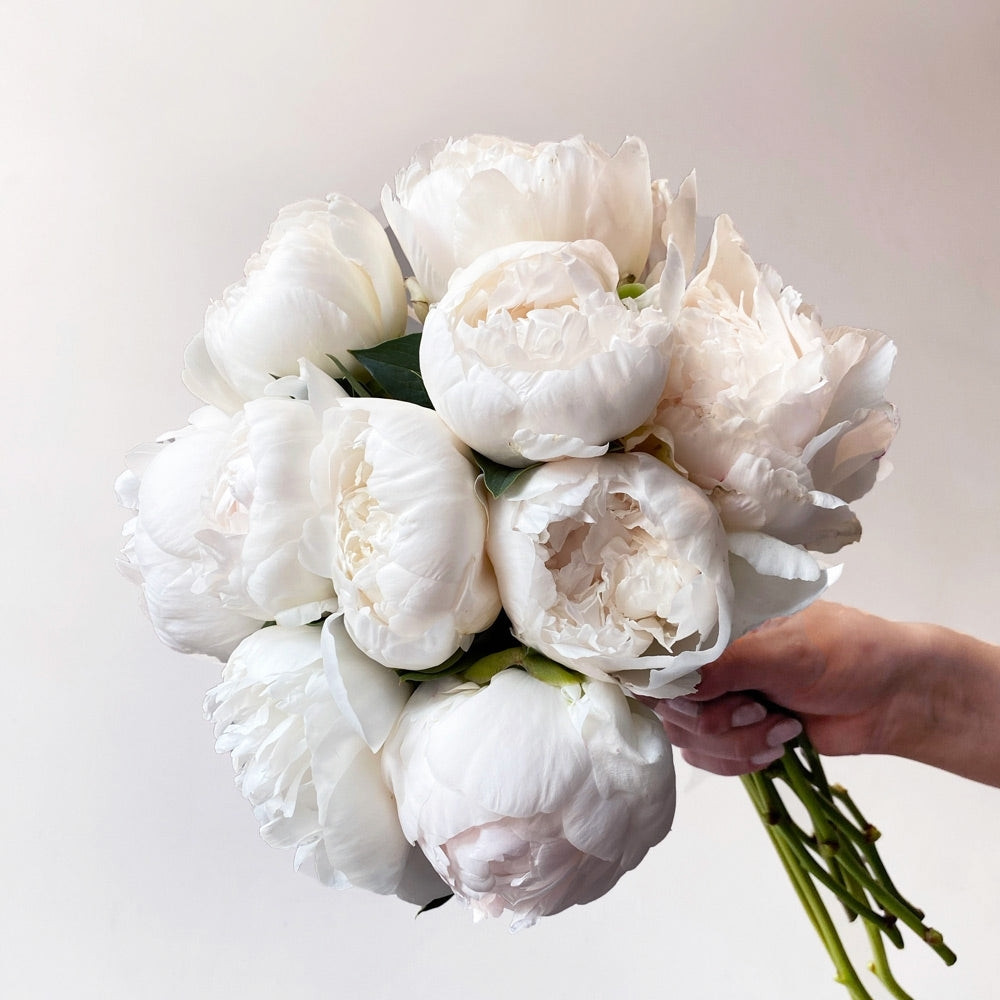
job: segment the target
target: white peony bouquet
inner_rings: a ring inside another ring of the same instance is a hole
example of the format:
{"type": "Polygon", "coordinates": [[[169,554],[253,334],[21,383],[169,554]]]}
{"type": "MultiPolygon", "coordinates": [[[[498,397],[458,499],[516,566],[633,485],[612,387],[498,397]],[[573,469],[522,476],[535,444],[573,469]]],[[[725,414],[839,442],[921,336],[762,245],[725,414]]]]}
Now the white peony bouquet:
{"type": "MultiPolygon", "coordinates": [[[[209,654],[226,664],[205,708],[268,843],[294,849],[295,865],[328,885],[362,887],[431,908],[455,893],[480,917],[510,912],[514,929],[604,894],[669,832],[676,800],[670,745],[646,701],[692,692],[707,665],[744,631],[814,601],[837,575],[827,557],[861,535],[850,503],[872,488],[898,421],[884,395],[895,351],[888,338],[868,330],[829,328],[771,268],[757,268],[726,215],[719,218],[701,264],[695,264],[695,183],[653,180],[643,141],[630,137],[613,156],[581,137],[536,146],[483,135],[425,146],[381,194],[391,231],[343,195],[284,208],[242,278],[214,305],[185,355],[184,383],[204,402],[186,426],[134,451],[117,485],[119,501],[133,511],[121,557],[160,639],[181,652],[209,654]]],[[[864,829],[848,844],[862,872],[824,857],[817,838],[778,818],[774,777],[751,788],[760,811],[795,849],[776,844],[827,944],[827,923],[802,881],[816,879],[892,940],[898,918],[927,930],[886,880],[864,829]]],[[[816,822],[859,827],[843,815],[809,746],[801,739],[783,763],[816,822]]],[[[830,947],[854,997],[868,997],[843,959],[830,947]]]]}

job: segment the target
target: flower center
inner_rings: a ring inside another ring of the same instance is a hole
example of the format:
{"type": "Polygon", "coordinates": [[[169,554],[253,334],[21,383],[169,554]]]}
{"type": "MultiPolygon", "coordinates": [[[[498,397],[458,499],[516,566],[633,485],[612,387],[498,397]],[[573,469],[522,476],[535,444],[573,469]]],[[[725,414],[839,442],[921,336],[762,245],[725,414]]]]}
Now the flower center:
{"type": "Polygon", "coordinates": [[[683,636],[691,585],[700,575],[696,566],[681,556],[672,541],[652,534],[638,500],[622,492],[610,492],[599,505],[593,497],[577,518],[552,522],[548,528],[546,544],[549,554],[544,564],[551,574],[557,596],[550,612],[561,621],[560,630],[569,622],[576,622],[581,631],[600,632],[602,644],[617,633],[616,644],[636,645],[639,654],[655,642],[667,649],[680,632],[683,636]]]}

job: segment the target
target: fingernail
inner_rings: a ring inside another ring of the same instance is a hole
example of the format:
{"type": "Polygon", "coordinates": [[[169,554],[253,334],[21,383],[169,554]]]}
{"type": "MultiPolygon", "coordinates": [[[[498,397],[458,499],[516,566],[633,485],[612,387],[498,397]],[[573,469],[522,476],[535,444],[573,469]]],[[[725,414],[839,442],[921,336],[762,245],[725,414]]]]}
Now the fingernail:
{"type": "Polygon", "coordinates": [[[763,751],[751,757],[751,764],[762,767],[771,764],[784,755],[784,747],[780,746],[773,749],[763,751]]]}
{"type": "Polygon", "coordinates": [[[788,741],[796,737],[801,733],[803,728],[801,723],[796,719],[786,719],[773,726],[767,735],[766,740],[768,746],[777,748],[788,741]]]}
{"type": "Polygon", "coordinates": [[[739,707],[732,713],[731,722],[732,727],[737,728],[751,725],[761,721],[767,716],[767,711],[763,705],[756,703],[744,704],[739,707]]]}
{"type": "Polygon", "coordinates": [[[701,703],[693,702],[683,697],[676,697],[665,702],[669,707],[682,714],[693,717],[697,717],[701,712],[701,703]]]}

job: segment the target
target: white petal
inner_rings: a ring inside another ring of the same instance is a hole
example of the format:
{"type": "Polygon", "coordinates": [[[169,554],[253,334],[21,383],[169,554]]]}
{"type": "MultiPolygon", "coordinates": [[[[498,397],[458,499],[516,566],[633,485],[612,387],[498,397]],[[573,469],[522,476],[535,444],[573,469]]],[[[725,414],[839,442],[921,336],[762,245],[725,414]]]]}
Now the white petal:
{"type": "Polygon", "coordinates": [[[342,616],[328,616],[322,631],[322,652],[327,681],[338,708],[372,751],[379,751],[410,695],[410,685],[400,680],[396,674],[363,654],[347,636],[342,616]]]}

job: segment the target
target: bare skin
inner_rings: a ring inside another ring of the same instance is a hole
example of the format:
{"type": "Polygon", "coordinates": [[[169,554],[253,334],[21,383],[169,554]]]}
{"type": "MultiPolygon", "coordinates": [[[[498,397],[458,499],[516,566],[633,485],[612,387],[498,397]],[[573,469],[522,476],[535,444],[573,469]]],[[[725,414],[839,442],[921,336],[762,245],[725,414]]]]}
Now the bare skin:
{"type": "Polygon", "coordinates": [[[803,725],[816,750],[825,755],[888,753],[926,763],[1000,788],[1000,648],[936,625],[892,622],[837,604],[818,602],[798,614],[770,622],[732,644],[717,662],[705,668],[696,694],[654,705],[668,735],[690,763],[721,775],[734,775],[760,770],[781,755],[783,743],[797,735],[803,725]]]}

